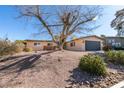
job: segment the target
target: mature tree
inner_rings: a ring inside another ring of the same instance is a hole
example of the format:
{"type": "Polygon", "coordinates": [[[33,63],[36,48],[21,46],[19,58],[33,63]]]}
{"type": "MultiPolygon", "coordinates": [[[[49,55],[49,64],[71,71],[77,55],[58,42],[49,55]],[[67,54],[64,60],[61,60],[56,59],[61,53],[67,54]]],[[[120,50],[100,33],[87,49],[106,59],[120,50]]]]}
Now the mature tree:
{"type": "Polygon", "coordinates": [[[46,34],[52,37],[53,42],[57,43],[60,49],[63,49],[65,42],[69,36],[76,34],[81,34],[85,32],[83,31],[91,31],[94,27],[95,29],[96,25],[94,25],[96,21],[96,17],[99,17],[101,14],[101,7],[97,6],[18,6],[19,16],[20,17],[25,17],[27,19],[33,19],[33,21],[37,23],[42,29],[41,30],[42,33],[48,33],[46,34]]]}
{"type": "Polygon", "coordinates": [[[117,36],[124,36],[124,9],[122,9],[118,11],[115,13],[116,18],[113,20],[112,19],[111,26],[111,27],[117,30],[118,31],[117,36]]]}

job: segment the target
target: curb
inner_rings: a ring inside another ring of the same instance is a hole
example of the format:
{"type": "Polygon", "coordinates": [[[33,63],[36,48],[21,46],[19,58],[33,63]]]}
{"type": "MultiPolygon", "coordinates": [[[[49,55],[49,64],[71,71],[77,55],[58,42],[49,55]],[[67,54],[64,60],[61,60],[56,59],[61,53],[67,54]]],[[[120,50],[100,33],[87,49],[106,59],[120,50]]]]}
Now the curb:
{"type": "Polygon", "coordinates": [[[124,88],[124,81],[121,81],[121,82],[111,87],[112,88],[124,88]]]}

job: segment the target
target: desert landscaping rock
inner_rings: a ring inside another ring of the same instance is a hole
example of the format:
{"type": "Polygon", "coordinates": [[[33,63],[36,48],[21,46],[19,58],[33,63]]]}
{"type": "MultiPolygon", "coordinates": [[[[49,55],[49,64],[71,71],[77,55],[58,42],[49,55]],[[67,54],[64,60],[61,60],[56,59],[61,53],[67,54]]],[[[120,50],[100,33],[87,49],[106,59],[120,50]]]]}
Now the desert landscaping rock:
{"type": "Polygon", "coordinates": [[[89,53],[91,54],[93,52],[83,52],[69,51],[63,50],[65,51],[59,51],[48,53],[46,52],[48,51],[37,52],[39,53],[33,53],[27,54],[24,57],[25,54],[21,54],[21,56],[16,58],[17,54],[12,60],[8,59],[4,61],[0,62],[0,87],[31,87],[52,88],[60,88],[58,87],[67,88],[79,88],[92,87],[97,88],[104,87],[102,88],[110,87],[116,84],[124,79],[124,68],[123,66],[119,67],[121,66],[118,67],[118,65],[110,64],[107,65],[108,69],[108,74],[106,77],[98,76],[92,76],[89,74],[85,72],[82,72],[78,67],[80,57],[89,53]]]}

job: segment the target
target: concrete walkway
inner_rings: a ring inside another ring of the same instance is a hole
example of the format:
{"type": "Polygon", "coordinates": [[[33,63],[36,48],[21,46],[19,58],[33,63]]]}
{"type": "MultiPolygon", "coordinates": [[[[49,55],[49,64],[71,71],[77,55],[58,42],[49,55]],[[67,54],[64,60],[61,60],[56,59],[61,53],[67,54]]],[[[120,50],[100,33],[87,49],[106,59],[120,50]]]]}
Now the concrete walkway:
{"type": "Polygon", "coordinates": [[[111,87],[112,88],[124,88],[124,81],[121,81],[121,82],[111,87]]]}

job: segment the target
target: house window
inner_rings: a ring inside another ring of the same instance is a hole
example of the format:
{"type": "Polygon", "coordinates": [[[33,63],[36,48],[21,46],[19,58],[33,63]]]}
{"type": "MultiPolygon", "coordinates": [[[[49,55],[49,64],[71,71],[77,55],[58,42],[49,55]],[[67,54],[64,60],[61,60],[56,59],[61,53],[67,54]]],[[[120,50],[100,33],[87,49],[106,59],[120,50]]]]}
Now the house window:
{"type": "Polygon", "coordinates": [[[71,42],[70,45],[71,47],[75,46],[75,42],[71,42]]]}
{"type": "Polygon", "coordinates": [[[113,40],[112,38],[112,42],[115,42],[114,38],[113,40]]]}
{"type": "Polygon", "coordinates": [[[119,47],[121,47],[121,43],[119,42],[117,43],[112,43],[112,46],[119,47]]]}
{"type": "Polygon", "coordinates": [[[115,43],[112,43],[112,46],[115,46],[115,43]]]}
{"type": "Polygon", "coordinates": [[[40,43],[34,43],[34,46],[40,46],[40,43]]]}
{"type": "Polygon", "coordinates": [[[121,43],[118,43],[118,47],[121,47],[121,43]]]}
{"type": "Polygon", "coordinates": [[[108,43],[114,43],[116,41],[114,39],[110,39],[109,38],[108,43]]]}
{"type": "Polygon", "coordinates": [[[111,40],[108,40],[108,43],[111,43],[111,40]]]}

